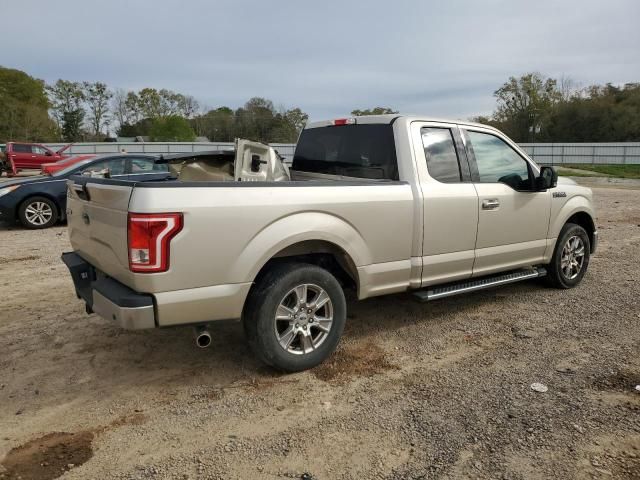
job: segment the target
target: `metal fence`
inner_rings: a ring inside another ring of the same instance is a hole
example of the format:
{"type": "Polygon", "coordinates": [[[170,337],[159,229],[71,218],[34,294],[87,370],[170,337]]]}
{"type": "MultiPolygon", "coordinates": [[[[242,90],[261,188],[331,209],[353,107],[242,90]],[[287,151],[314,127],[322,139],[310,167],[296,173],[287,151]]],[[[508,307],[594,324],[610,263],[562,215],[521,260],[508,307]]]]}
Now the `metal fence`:
{"type": "Polygon", "coordinates": [[[640,164],[640,142],[628,143],[528,143],[519,145],[538,163],[548,165],[577,164],[640,164]]]}
{"type": "MultiPolygon", "coordinates": [[[[100,142],[96,143],[76,143],[63,153],[72,155],[85,154],[99,154],[118,153],[124,151],[128,153],[139,153],[156,154],[179,153],[225,150],[234,149],[234,143],[230,142],[129,142],[125,143],[121,142],[100,142]]],[[[270,144],[284,157],[286,162],[292,162],[295,144],[281,144],[270,144]]],[[[62,143],[48,144],[46,145],[55,151],[66,145],[62,143]]]]}
{"type": "MultiPolygon", "coordinates": [[[[628,143],[525,143],[520,145],[537,163],[548,165],[575,164],[640,164],[640,142],[628,143]]],[[[234,144],[225,142],[152,142],[112,143],[78,143],[71,146],[67,153],[73,154],[92,153],[99,154],[125,151],[129,153],[147,153],[151,154],[196,152],[211,150],[225,150],[234,148],[234,144]]],[[[270,144],[284,157],[286,162],[292,162],[295,144],[270,144]]],[[[49,148],[58,149],[65,144],[49,144],[49,148]]]]}

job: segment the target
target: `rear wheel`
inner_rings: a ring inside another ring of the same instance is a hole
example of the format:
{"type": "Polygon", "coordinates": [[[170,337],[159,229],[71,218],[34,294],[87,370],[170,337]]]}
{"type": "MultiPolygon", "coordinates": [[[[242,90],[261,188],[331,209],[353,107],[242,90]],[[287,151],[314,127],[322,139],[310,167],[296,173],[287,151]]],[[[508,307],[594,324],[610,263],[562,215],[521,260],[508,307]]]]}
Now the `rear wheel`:
{"type": "Polygon", "coordinates": [[[334,276],[327,271],[315,265],[296,263],[275,266],[260,279],[250,293],[243,316],[243,321],[247,338],[252,349],[263,362],[278,369],[291,372],[312,368],[322,362],[335,350],[343,331],[346,319],[346,303],[343,290],[334,276]]]}
{"type": "Polygon", "coordinates": [[[562,229],[557,241],[552,259],[548,269],[547,281],[551,286],[564,289],[572,288],[578,285],[584,276],[588,267],[590,256],[590,243],[589,236],[583,227],[577,224],[567,223],[562,229]]]}
{"type": "Polygon", "coordinates": [[[26,228],[33,229],[38,229],[47,228],[55,224],[58,219],[58,210],[56,204],[48,198],[44,197],[31,197],[23,202],[19,207],[18,216],[20,221],[26,228]]]}

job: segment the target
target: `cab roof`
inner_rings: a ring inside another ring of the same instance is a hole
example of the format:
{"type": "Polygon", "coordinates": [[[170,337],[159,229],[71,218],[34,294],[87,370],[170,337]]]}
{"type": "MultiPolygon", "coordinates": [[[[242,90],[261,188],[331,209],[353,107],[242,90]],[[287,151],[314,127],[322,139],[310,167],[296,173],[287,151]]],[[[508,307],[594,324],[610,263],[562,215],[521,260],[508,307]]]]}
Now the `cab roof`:
{"type": "Polygon", "coordinates": [[[415,121],[433,122],[454,124],[487,128],[494,128],[490,126],[463,120],[456,120],[431,117],[426,115],[411,115],[389,114],[383,115],[359,116],[353,116],[334,119],[311,122],[306,125],[305,129],[329,126],[335,125],[336,120],[341,121],[345,120],[350,124],[390,124],[400,119],[409,123],[415,121]]]}

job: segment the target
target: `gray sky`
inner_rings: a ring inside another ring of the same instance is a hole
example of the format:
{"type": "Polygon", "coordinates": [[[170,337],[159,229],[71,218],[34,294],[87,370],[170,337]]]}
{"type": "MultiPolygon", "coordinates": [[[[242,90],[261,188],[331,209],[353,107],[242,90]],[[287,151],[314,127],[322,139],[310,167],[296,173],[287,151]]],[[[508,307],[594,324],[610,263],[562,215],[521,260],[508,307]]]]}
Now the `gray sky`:
{"type": "Polygon", "coordinates": [[[195,96],[202,105],[238,107],[252,96],[268,97],[278,106],[303,108],[314,120],[345,115],[355,108],[390,106],[404,113],[419,113],[454,118],[490,113],[495,106],[493,92],[511,76],[535,70],[552,77],[567,76],[584,86],[594,83],[640,82],[640,0],[528,0],[417,0],[325,0],[312,2],[303,0],[112,0],[106,1],[84,0],[0,0],[0,16],[3,20],[0,47],[0,65],[17,68],[51,83],[59,78],[107,82],[111,88],[139,89],[145,87],[166,88],[195,96]]]}

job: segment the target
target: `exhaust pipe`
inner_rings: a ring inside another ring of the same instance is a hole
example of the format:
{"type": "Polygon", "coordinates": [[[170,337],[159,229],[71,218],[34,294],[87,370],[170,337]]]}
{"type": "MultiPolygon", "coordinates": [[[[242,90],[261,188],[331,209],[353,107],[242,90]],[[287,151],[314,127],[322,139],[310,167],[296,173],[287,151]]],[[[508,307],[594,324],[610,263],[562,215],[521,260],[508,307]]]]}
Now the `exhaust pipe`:
{"type": "Polygon", "coordinates": [[[212,341],[210,332],[204,327],[196,327],[195,332],[195,337],[196,345],[200,348],[206,348],[210,346],[212,341]]]}

